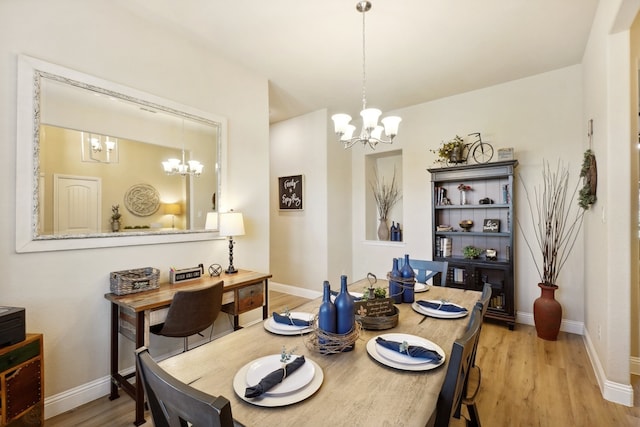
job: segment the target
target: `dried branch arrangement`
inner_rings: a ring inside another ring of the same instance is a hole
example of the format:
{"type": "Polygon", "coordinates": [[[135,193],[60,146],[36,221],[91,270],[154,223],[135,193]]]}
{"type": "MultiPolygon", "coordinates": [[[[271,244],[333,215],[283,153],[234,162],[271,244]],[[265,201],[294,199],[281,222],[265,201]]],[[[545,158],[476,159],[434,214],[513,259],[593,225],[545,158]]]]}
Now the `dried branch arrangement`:
{"type": "Polygon", "coordinates": [[[557,279],[574,246],[581,227],[585,210],[572,203],[576,198],[579,182],[575,186],[573,192],[569,195],[569,170],[559,161],[554,172],[550,168],[549,163],[545,160],[542,173],[543,181],[540,188],[534,186],[533,193],[533,199],[520,175],[520,180],[524,188],[535,235],[535,241],[542,257],[541,265],[519,220],[517,222],[534,261],[542,283],[552,286],[557,286],[557,279]]]}
{"type": "Polygon", "coordinates": [[[380,180],[379,178],[377,168],[374,168],[374,182],[369,182],[377,205],[379,220],[387,220],[389,212],[397,202],[402,197],[396,183],[396,174],[395,167],[392,180],[390,185],[385,184],[384,177],[380,180]]]}

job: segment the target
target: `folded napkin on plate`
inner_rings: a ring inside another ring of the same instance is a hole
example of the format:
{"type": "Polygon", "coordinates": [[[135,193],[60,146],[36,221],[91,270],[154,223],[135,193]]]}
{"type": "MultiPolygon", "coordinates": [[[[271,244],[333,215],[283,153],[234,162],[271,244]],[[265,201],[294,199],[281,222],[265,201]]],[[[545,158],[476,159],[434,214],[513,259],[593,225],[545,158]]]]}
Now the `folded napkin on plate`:
{"type": "Polygon", "coordinates": [[[422,300],[418,300],[417,303],[422,307],[441,311],[452,312],[465,312],[468,310],[464,307],[460,307],[456,305],[443,302],[435,302],[422,300]]]}
{"type": "Polygon", "coordinates": [[[415,358],[423,358],[432,361],[437,362],[441,361],[442,357],[440,354],[433,350],[427,349],[423,347],[419,346],[409,345],[405,347],[402,343],[394,341],[387,340],[381,337],[377,337],[376,340],[377,343],[384,347],[415,358]]]}
{"type": "Polygon", "coordinates": [[[274,320],[278,323],[286,324],[294,326],[310,326],[311,322],[307,320],[300,319],[294,318],[284,315],[279,314],[275,312],[273,312],[273,316],[274,320]]]}
{"type": "Polygon", "coordinates": [[[251,387],[247,387],[245,391],[245,397],[248,398],[258,397],[272,388],[281,382],[288,376],[292,374],[296,370],[306,362],[304,356],[299,356],[291,362],[286,364],[283,368],[275,370],[267,375],[256,385],[251,387]]]}
{"type": "MultiPolygon", "coordinates": [[[[362,299],[362,297],[355,296],[352,294],[350,294],[354,301],[361,301],[362,299]]],[[[331,295],[335,297],[337,297],[339,293],[336,291],[330,291],[331,295]]]]}

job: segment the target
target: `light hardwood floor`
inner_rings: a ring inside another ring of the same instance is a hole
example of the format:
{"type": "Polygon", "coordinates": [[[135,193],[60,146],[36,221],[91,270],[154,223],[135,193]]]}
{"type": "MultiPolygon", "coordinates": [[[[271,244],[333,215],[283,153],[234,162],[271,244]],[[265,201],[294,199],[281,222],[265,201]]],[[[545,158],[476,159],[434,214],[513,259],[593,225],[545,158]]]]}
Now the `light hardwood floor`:
{"type": "MultiPolygon", "coordinates": [[[[577,427],[615,427],[640,426],[640,380],[633,378],[634,392],[637,401],[635,406],[631,408],[609,402],[602,398],[581,336],[561,332],[558,341],[550,342],[537,339],[534,327],[518,324],[513,332],[504,326],[486,321],[482,330],[477,358],[482,374],[481,388],[476,399],[481,420],[484,427],[518,427],[522,426],[577,427]]],[[[128,427],[133,425],[134,411],[133,400],[121,392],[121,397],[111,402],[107,396],[45,421],[45,427],[96,426],[128,427]]],[[[270,290],[270,309],[278,312],[285,307],[293,309],[307,300],[270,290]]],[[[153,426],[150,413],[144,426],[153,426]]],[[[335,426],[340,426],[339,422],[331,422],[335,426]]]]}

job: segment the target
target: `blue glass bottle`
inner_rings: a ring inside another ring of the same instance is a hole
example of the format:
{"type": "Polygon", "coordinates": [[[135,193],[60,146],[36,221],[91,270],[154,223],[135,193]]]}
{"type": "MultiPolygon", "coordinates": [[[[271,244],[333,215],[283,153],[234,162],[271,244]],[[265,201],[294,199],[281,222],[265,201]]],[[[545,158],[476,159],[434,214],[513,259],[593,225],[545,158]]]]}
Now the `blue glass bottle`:
{"type": "Polygon", "coordinates": [[[402,284],[403,286],[402,301],[408,303],[413,303],[414,301],[415,272],[409,263],[409,255],[405,253],[404,260],[404,264],[401,270],[401,275],[403,280],[402,284]]]}
{"type": "Polygon", "coordinates": [[[348,293],[347,286],[347,276],[343,275],[341,277],[341,286],[340,291],[335,300],[335,305],[337,313],[336,332],[339,334],[347,334],[352,330],[355,323],[354,301],[352,296],[348,293]]]}
{"type": "MultiPolygon", "coordinates": [[[[323,299],[319,309],[318,320],[318,326],[320,330],[330,333],[336,333],[337,311],[335,306],[330,297],[330,284],[328,281],[324,281],[323,286],[323,299]]],[[[321,338],[320,343],[323,343],[321,338]]]]}
{"type": "Polygon", "coordinates": [[[396,305],[402,303],[402,288],[396,279],[401,279],[401,274],[398,265],[398,259],[393,257],[393,266],[392,270],[390,274],[389,283],[389,296],[396,305]]]}

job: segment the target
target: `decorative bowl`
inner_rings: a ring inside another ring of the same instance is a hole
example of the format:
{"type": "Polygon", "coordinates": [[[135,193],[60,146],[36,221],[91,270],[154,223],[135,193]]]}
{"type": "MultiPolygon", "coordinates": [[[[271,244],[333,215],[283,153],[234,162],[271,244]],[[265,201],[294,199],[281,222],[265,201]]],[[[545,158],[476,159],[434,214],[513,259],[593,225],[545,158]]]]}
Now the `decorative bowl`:
{"type": "Polygon", "coordinates": [[[471,220],[461,220],[459,224],[463,231],[468,232],[473,226],[473,221],[471,220]]]}

